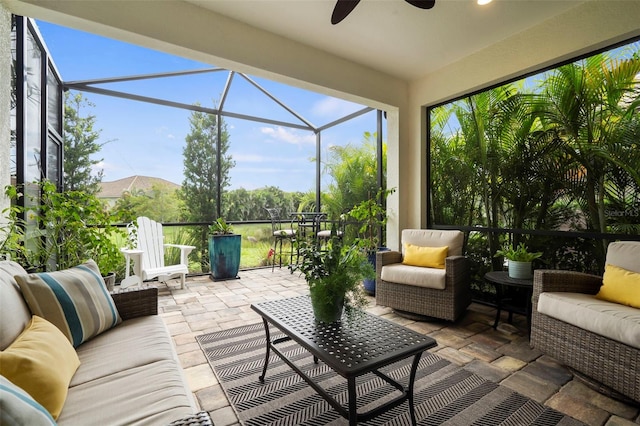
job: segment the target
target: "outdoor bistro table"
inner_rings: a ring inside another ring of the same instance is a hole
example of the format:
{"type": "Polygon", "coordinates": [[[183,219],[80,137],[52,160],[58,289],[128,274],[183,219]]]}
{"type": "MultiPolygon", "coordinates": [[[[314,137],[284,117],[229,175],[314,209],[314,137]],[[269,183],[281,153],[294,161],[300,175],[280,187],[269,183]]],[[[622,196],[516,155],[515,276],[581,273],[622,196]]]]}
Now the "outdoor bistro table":
{"type": "Polygon", "coordinates": [[[413,389],[418,363],[424,351],[437,345],[435,340],[389,321],[365,312],[352,320],[343,317],[342,321],[330,324],[317,323],[314,318],[309,296],[298,297],[251,304],[252,309],[262,316],[264,324],[267,344],[265,361],[260,381],[264,382],[269,360],[270,351],[274,352],[299,375],[343,417],[349,420],[349,425],[356,425],[358,421],[366,421],[395,407],[408,400],[409,408],[412,424],[416,424],[415,412],[413,402],[413,389]],[[281,352],[275,345],[290,340],[295,341],[312,354],[316,363],[321,360],[338,374],[347,380],[348,409],[342,406],[324,389],[316,383],[281,352]],[[356,378],[367,373],[373,373],[400,391],[401,395],[369,411],[362,413],[357,412],[356,378]],[[406,358],[414,356],[407,387],[401,384],[379,371],[380,368],[406,358]],[[280,330],[285,336],[271,341],[269,323],[280,330]]]}
{"type": "Polygon", "coordinates": [[[533,279],[524,279],[510,278],[507,271],[493,271],[485,274],[484,279],[494,285],[496,290],[496,305],[497,310],[493,328],[496,329],[500,319],[501,310],[504,309],[509,312],[509,323],[512,323],[512,316],[513,312],[520,313],[526,315],[528,328],[530,329],[531,321],[531,300],[533,288],[533,279]],[[523,309],[508,303],[510,299],[506,298],[504,294],[503,287],[508,287],[524,289],[526,293],[525,297],[526,301],[523,309]]]}

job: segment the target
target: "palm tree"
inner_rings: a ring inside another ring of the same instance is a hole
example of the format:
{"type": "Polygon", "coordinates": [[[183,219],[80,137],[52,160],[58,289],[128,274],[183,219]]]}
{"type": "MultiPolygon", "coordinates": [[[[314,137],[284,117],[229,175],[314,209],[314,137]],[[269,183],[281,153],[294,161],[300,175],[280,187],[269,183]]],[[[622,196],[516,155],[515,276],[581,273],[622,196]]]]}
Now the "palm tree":
{"type": "MultiPolygon", "coordinates": [[[[640,72],[640,61],[636,55],[626,59],[612,60],[608,54],[602,53],[578,62],[557,68],[543,81],[541,94],[537,96],[533,106],[541,116],[544,129],[554,129],[562,140],[565,157],[571,169],[567,176],[570,187],[574,192],[586,216],[587,228],[601,232],[607,232],[606,197],[616,197],[616,191],[611,189],[620,179],[609,179],[616,173],[627,174],[637,187],[640,182],[640,153],[638,149],[638,121],[636,109],[639,102],[636,77],[640,72]]],[[[602,252],[606,251],[607,242],[603,241],[602,252]]]]}

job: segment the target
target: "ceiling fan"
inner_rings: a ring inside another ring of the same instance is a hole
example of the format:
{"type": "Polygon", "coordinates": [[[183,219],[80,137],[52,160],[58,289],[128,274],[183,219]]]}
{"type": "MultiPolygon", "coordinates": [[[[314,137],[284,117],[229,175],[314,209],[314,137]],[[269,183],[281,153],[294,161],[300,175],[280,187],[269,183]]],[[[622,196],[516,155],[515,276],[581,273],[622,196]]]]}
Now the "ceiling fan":
{"type": "MultiPolygon", "coordinates": [[[[331,23],[334,25],[340,22],[348,16],[354,9],[361,0],[338,0],[334,8],[331,19],[331,23]]],[[[404,0],[408,3],[416,7],[423,9],[429,9],[433,7],[435,3],[435,0],[404,0]]]]}

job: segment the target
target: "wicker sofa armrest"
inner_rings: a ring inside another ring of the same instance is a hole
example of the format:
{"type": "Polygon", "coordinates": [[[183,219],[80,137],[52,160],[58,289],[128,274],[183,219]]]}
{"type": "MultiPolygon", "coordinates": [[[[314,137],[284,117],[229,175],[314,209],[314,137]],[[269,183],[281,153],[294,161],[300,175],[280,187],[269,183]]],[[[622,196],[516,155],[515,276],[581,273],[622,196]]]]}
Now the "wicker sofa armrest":
{"type": "Polygon", "coordinates": [[[534,271],[534,278],[532,300],[532,309],[536,310],[539,297],[542,292],[569,292],[591,294],[597,294],[602,283],[602,277],[590,274],[573,271],[559,270],[547,270],[539,269],[534,271]]]}
{"type": "Polygon", "coordinates": [[[393,264],[402,262],[402,254],[397,251],[388,250],[386,251],[378,251],[376,254],[376,265],[375,263],[376,271],[376,279],[378,282],[381,278],[381,270],[384,265],[393,264]]]}
{"type": "Polygon", "coordinates": [[[158,289],[155,287],[145,287],[143,288],[134,288],[118,289],[110,292],[120,315],[123,320],[131,319],[137,317],[158,314],[158,289]]]}
{"type": "Polygon", "coordinates": [[[201,411],[197,413],[177,420],[172,422],[169,426],[213,426],[213,423],[211,419],[209,414],[205,411],[201,411]]]}
{"type": "Polygon", "coordinates": [[[388,250],[384,251],[378,251],[376,254],[376,264],[387,265],[387,264],[402,263],[402,255],[399,251],[388,250]]]}
{"type": "Polygon", "coordinates": [[[470,283],[470,269],[468,257],[461,255],[458,256],[450,256],[445,259],[445,268],[448,283],[452,283],[456,286],[464,286],[465,291],[468,291],[470,283]]]}
{"type": "Polygon", "coordinates": [[[466,256],[461,255],[457,256],[448,256],[445,260],[445,268],[447,274],[454,273],[463,270],[468,269],[468,259],[466,256]]]}

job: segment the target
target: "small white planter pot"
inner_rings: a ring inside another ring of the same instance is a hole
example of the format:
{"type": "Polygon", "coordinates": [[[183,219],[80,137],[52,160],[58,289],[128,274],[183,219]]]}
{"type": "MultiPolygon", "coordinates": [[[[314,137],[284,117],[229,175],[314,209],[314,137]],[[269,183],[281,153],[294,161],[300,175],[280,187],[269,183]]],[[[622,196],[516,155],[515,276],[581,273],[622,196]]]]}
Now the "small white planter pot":
{"type": "Polygon", "coordinates": [[[533,275],[532,272],[532,262],[524,262],[508,260],[508,273],[510,278],[523,279],[531,279],[533,275]]]}

